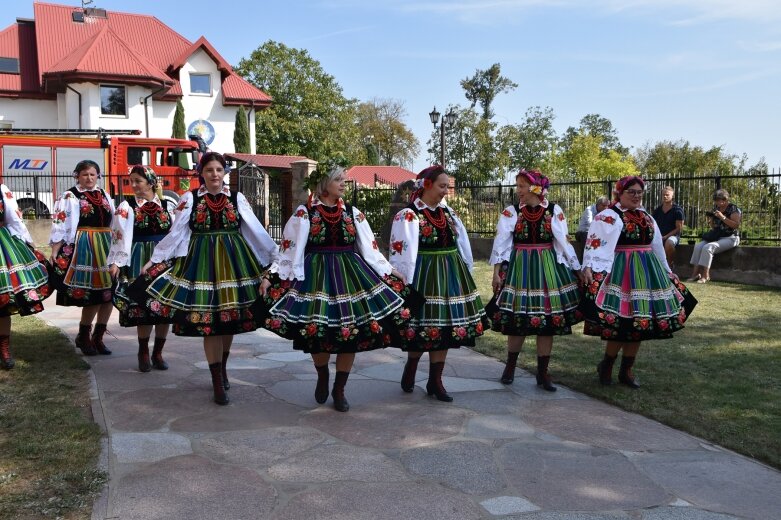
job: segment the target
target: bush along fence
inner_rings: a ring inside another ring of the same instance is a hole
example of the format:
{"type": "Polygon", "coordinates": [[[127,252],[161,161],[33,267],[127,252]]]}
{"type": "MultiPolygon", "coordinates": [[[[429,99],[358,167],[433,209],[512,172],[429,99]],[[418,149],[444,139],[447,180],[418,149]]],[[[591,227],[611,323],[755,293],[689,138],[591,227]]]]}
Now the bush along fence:
{"type": "MultiPolygon", "coordinates": [[[[748,245],[781,246],[781,171],[774,170],[768,173],[735,176],[723,175],[689,176],[673,175],[648,178],[643,203],[650,213],[661,203],[661,190],[668,185],[675,189],[675,202],[683,207],[685,216],[682,238],[695,243],[710,226],[710,220],[704,213],[713,209],[713,193],[718,189],[726,189],[730,194],[730,200],[742,210],[741,243],[748,245]]],[[[447,198],[447,202],[459,215],[471,236],[490,237],[494,235],[498,216],[505,207],[517,201],[514,184],[479,185],[460,182],[447,198]]],[[[610,196],[616,180],[584,180],[555,183],[550,188],[549,199],[561,206],[567,217],[570,234],[574,235],[583,210],[601,196],[610,196]]],[[[379,234],[389,216],[389,208],[394,199],[402,195],[400,187],[387,185],[369,186],[349,186],[345,198],[365,213],[375,233],[379,234]]]]}
{"type": "MultiPolygon", "coordinates": [[[[668,185],[675,189],[675,201],[683,207],[685,215],[683,239],[695,243],[711,225],[705,213],[713,208],[712,194],[719,188],[730,192],[730,200],[742,210],[741,243],[748,245],[781,246],[781,171],[773,170],[764,174],[734,175],[670,175],[648,178],[644,200],[645,207],[650,211],[660,204],[662,188],[668,185]]],[[[500,211],[516,201],[514,184],[482,184],[458,183],[446,200],[459,215],[471,236],[493,237],[500,211]]],[[[256,214],[275,240],[281,240],[283,227],[293,208],[290,182],[284,175],[253,172],[238,172],[237,187],[247,198],[256,214]]],[[[54,203],[61,193],[76,184],[71,173],[64,172],[46,176],[31,174],[6,174],[1,179],[14,193],[26,218],[50,218],[54,203]]],[[[345,199],[364,212],[375,234],[379,236],[394,212],[406,205],[410,182],[403,186],[386,185],[367,186],[348,183],[345,199]]],[[[549,199],[560,205],[567,217],[570,234],[574,235],[581,214],[586,207],[592,205],[599,196],[609,196],[616,179],[604,180],[585,179],[551,184],[549,199]]],[[[160,176],[165,196],[174,203],[182,193],[198,186],[197,178],[160,176]]],[[[98,182],[119,202],[123,196],[132,195],[128,176],[118,179],[122,186],[106,185],[105,178],[98,182]]]]}

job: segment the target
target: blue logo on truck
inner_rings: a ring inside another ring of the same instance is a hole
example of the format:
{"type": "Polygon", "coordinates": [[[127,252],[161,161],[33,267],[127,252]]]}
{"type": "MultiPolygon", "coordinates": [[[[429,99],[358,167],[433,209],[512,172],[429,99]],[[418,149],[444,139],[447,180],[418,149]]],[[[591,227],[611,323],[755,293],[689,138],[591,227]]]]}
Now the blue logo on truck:
{"type": "Polygon", "coordinates": [[[11,170],[15,169],[22,170],[26,170],[43,171],[50,162],[42,159],[14,159],[7,168],[11,170]]]}

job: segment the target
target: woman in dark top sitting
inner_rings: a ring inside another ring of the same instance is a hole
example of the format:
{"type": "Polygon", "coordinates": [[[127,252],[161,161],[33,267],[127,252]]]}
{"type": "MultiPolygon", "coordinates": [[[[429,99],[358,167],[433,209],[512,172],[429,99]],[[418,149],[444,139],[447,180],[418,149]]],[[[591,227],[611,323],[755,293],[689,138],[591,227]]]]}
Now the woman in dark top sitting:
{"type": "Polygon", "coordinates": [[[690,263],[694,267],[689,281],[700,283],[707,283],[710,279],[710,268],[714,255],[718,254],[738,246],[740,241],[739,230],[742,215],[740,209],[734,204],[729,202],[729,194],[726,190],[720,189],[715,192],[713,199],[715,208],[709,214],[712,221],[712,229],[705,233],[702,240],[695,245],[690,263]]]}

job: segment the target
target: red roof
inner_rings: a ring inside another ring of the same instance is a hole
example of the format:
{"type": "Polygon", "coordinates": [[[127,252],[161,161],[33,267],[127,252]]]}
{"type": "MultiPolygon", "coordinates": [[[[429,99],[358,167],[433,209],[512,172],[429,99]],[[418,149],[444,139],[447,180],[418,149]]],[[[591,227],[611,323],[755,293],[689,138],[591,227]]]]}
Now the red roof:
{"type": "Polygon", "coordinates": [[[156,96],[167,99],[181,96],[181,88],[178,83],[179,68],[195,52],[202,48],[214,60],[222,74],[224,99],[236,104],[268,105],[271,97],[237,77],[231,68],[204,37],[192,43],[153,16],[109,11],[105,18],[85,15],[83,23],[73,21],[73,12],[84,12],[78,7],[34,2],[34,22],[22,20],[0,32],[0,56],[20,59],[20,75],[0,73],[0,95],[29,97],[28,92],[47,96],[64,91],[66,82],[106,80],[151,86],[165,84],[170,88],[156,96]]]}
{"type": "Polygon", "coordinates": [[[275,155],[252,154],[232,153],[230,154],[226,154],[226,157],[248,163],[250,162],[262,168],[287,169],[291,169],[291,163],[303,160],[308,160],[308,158],[303,156],[275,155]]]}
{"type": "Polygon", "coordinates": [[[404,168],[397,166],[353,166],[346,171],[348,179],[354,181],[358,184],[373,186],[377,184],[384,184],[397,185],[407,181],[416,179],[416,174],[404,168]]]}

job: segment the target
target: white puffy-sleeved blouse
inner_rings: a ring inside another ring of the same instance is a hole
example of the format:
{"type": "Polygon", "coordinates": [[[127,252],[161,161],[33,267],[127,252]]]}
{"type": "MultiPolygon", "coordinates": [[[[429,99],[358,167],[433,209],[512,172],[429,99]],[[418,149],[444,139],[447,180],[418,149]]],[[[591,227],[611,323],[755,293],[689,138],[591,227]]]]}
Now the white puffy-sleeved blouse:
{"type": "MultiPolygon", "coordinates": [[[[269,272],[276,273],[282,280],[305,280],[304,259],[310,231],[309,210],[306,205],[299,205],[284,227],[278,260],[270,267],[269,272]]],[[[390,263],[380,252],[372,230],[364,215],[356,208],[352,206],[352,214],[356,229],[356,236],[355,245],[356,251],[371,268],[381,277],[390,274],[393,269],[390,263]]],[[[311,203],[312,208],[324,203],[314,196],[311,203]]],[[[344,208],[344,201],[340,198],[337,205],[344,208]]]]}
{"type": "MultiPolygon", "coordinates": [[[[390,264],[404,276],[409,284],[414,277],[416,261],[419,247],[420,229],[420,223],[417,213],[409,208],[404,208],[396,214],[392,223],[390,243],[390,264]]],[[[456,245],[459,255],[465,263],[471,272],[473,268],[473,259],[471,247],[466,229],[462,222],[451,208],[442,200],[436,207],[430,207],[419,198],[412,203],[419,210],[425,209],[434,210],[441,207],[451,215],[453,223],[456,245]]]]}
{"type": "MultiPolygon", "coordinates": [[[[489,264],[493,265],[508,261],[513,249],[513,236],[518,217],[515,205],[511,205],[504,209],[498,218],[497,227],[497,233],[494,240],[489,264]]],[[[560,205],[554,205],[551,229],[553,236],[552,244],[557,256],[557,262],[566,266],[573,270],[580,270],[581,266],[574,249],[568,238],[568,228],[566,219],[560,205]]],[[[545,200],[539,205],[546,208],[550,205],[549,201],[545,200]]]]}

